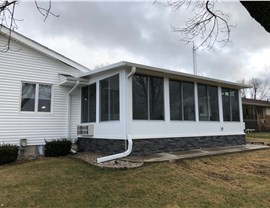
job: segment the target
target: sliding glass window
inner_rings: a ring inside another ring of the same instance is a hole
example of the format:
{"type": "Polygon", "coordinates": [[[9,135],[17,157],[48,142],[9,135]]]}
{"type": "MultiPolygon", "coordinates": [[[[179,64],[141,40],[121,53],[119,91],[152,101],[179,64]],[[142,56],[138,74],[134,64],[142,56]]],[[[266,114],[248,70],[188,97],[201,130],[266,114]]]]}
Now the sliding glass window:
{"type": "Polygon", "coordinates": [[[82,88],[81,95],[81,119],[82,123],[93,122],[97,121],[96,120],[96,83],[95,83],[88,86],[82,88]]]}
{"type": "Polygon", "coordinates": [[[171,120],[189,120],[194,121],[195,119],[195,110],[194,89],[194,84],[191,82],[178,81],[174,80],[170,80],[169,83],[170,104],[170,114],[171,120]]]}
{"type": "Polygon", "coordinates": [[[111,77],[104,79],[100,81],[100,111],[101,121],[106,121],[119,120],[119,74],[118,74],[111,77]]]}
{"type": "Polygon", "coordinates": [[[182,117],[183,112],[182,103],[182,86],[180,81],[176,81],[170,80],[169,85],[170,107],[170,116],[171,120],[183,120],[182,117]]]}
{"type": "Polygon", "coordinates": [[[219,115],[218,96],[218,89],[217,87],[203,84],[198,84],[198,102],[199,120],[202,121],[219,121],[219,115]]]}
{"type": "Polygon", "coordinates": [[[164,99],[163,78],[155,77],[146,75],[136,74],[135,74],[132,79],[132,83],[133,105],[133,119],[138,120],[164,120],[164,99]]]}
{"type": "Polygon", "coordinates": [[[232,89],[222,88],[222,95],[223,113],[223,120],[226,121],[240,121],[239,103],[238,90],[234,89],[232,89]]]}

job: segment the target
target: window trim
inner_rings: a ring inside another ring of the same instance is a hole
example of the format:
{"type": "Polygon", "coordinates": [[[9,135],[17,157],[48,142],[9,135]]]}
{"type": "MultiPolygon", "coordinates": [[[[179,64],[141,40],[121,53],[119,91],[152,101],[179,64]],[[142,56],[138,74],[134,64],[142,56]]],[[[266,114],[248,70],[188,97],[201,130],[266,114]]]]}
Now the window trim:
{"type": "Polygon", "coordinates": [[[47,114],[53,114],[54,104],[54,85],[50,83],[35,82],[29,81],[25,81],[21,80],[20,84],[19,97],[20,99],[18,108],[18,112],[25,114],[47,114]],[[21,107],[22,101],[22,87],[24,83],[31,84],[35,84],[36,87],[35,92],[35,102],[34,111],[22,111],[21,107]],[[39,85],[46,85],[51,86],[51,100],[50,110],[49,112],[39,111],[38,110],[39,91],[39,90],[39,85]]]}

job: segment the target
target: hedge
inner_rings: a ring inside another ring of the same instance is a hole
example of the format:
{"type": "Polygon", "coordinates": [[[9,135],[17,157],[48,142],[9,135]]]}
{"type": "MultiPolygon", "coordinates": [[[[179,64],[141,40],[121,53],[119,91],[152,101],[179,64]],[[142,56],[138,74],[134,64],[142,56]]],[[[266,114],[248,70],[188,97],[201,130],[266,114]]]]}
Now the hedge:
{"type": "Polygon", "coordinates": [[[58,139],[60,140],[46,141],[45,146],[45,152],[44,152],[46,157],[52,157],[63,156],[69,154],[70,150],[71,150],[71,146],[72,144],[70,140],[64,139],[58,139]]]}
{"type": "Polygon", "coordinates": [[[5,164],[11,163],[16,161],[18,157],[18,150],[19,150],[18,146],[14,145],[6,144],[2,145],[0,145],[0,165],[5,164]]]}

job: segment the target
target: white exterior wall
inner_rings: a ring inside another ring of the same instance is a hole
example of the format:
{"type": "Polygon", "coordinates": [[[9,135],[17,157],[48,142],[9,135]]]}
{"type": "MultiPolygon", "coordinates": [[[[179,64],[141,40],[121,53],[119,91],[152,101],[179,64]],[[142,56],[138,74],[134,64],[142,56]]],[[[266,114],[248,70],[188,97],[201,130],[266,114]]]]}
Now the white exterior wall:
{"type": "MultiPolygon", "coordinates": [[[[197,106],[198,106],[197,91],[196,87],[198,83],[194,82],[195,90],[194,88],[195,96],[195,121],[170,121],[169,96],[169,78],[165,76],[164,81],[164,106],[165,120],[161,121],[153,120],[133,120],[132,115],[133,110],[132,107],[132,78],[125,80],[127,81],[126,94],[127,112],[129,113],[126,115],[127,121],[127,133],[134,139],[151,138],[186,137],[205,136],[228,135],[242,135],[245,127],[242,116],[242,106],[241,99],[239,99],[240,122],[223,122],[222,99],[221,90],[221,86],[218,87],[219,97],[219,105],[220,103],[219,111],[220,121],[218,122],[210,121],[212,122],[203,121],[199,121],[198,111],[197,106]]],[[[181,77],[178,78],[181,80],[181,77]]]]}
{"type": "MultiPolygon", "coordinates": [[[[80,125],[94,125],[94,135],[91,137],[98,139],[126,139],[126,106],[125,102],[126,86],[126,75],[124,70],[122,69],[117,69],[113,70],[107,71],[101,74],[95,75],[90,78],[90,80],[89,84],[96,83],[96,111],[97,113],[96,118],[96,122],[86,123],[80,123],[80,125]],[[118,121],[100,121],[100,96],[99,81],[111,76],[115,75],[119,73],[119,94],[120,104],[119,108],[120,112],[120,120],[118,121]]],[[[81,114],[79,110],[80,119],[78,120],[81,120],[81,114]]],[[[80,107],[81,105],[81,100],[80,102],[80,107]]]]}
{"type": "Polygon", "coordinates": [[[71,98],[71,108],[70,106],[71,111],[70,116],[71,114],[70,120],[71,118],[71,123],[70,127],[71,127],[70,131],[70,135],[71,139],[76,139],[77,137],[77,127],[80,123],[81,111],[81,102],[80,98],[81,94],[80,88],[77,88],[73,93],[72,91],[71,98]]]}
{"type": "MultiPolygon", "coordinates": [[[[12,41],[11,49],[13,50],[17,49],[17,51],[10,51],[6,53],[0,53],[0,136],[0,144],[4,143],[19,144],[20,139],[26,138],[28,145],[36,145],[43,144],[44,140],[57,139],[66,137],[67,133],[67,105],[68,98],[67,94],[70,89],[69,87],[62,87],[58,85],[59,81],[58,73],[74,75],[78,75],[80,72],[58,61],[22,44],[12,41]],[[28,82],[49,84],[53,85],[52,92],[52,106],[51,113],[33,112],[20,112],[21,92],[21,81],[28,82]]],[[[3,45],[7,43],[7,40],[0,34],[0,44],[3,45]]]]}

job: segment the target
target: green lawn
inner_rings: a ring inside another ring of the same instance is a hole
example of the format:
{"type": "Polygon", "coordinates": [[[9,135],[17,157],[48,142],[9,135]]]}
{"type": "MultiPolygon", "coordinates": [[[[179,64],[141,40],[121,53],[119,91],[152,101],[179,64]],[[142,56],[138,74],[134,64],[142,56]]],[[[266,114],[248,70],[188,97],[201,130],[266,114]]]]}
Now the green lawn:
{"type": "Polygon", "coordinates": [[[248,133],[246,134],[246,138],[248,141],[259,142],[270,143],[270,132],[255,132],[257,133],[253,132],[255,133],[248,133]]]}
{"type": "Polygon", "coordinates": [[[1,166],[0,171],[0,207],[97,207],[173,207],[260,207],[270,207],[270,149],[253,152],[227,155],[205,158],[181,161],[173,163],[166,162],[146,165],[140,168],[127,170],[117,170],[101,169],[93,166],[74,158],[50,158],[22,164],[1,166]]]}

